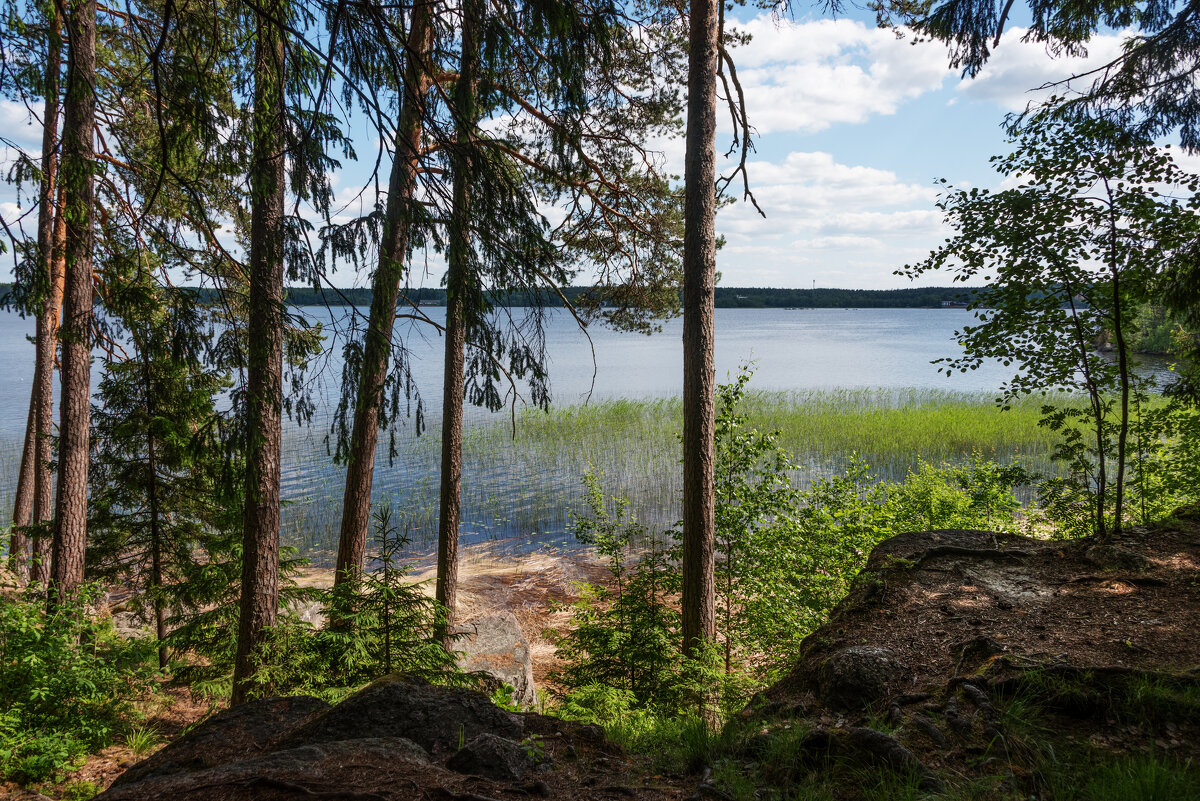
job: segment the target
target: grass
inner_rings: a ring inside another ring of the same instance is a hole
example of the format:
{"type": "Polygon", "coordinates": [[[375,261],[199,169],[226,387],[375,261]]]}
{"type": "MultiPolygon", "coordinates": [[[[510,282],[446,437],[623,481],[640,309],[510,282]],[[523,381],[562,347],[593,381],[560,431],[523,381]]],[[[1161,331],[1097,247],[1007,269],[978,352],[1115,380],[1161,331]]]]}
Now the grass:
{"type": "MultiPolygon", "coordinates": [[[[464,436],[463,543],[502,541],[513,551],[571,545],[565,532],[582,497],[581,476],[593,465],[604,473],[606,491],[630,497],[633,511],[645,525],[662,528],[673,524],[679,515],[681,406],[677,399],[627,399],[517,413],[514,427],[508,419],[491,417],[470,424],[464,436]]],[[[900,480],[923,459],[932,463],[964,461],[973,451],[1002,463],[1018,461],[1035,472],[1056,473],[1049,457],[1054,434],[1037,425],[1042,400],[1034,397],[1001,412],[992,393],[958,393],[929,390],[856,390],[750,392],[744,407],[756,428],[779,431],[780,441],[801,467],[792,478],[802,488],[820,476],[839,471],[853,452],[874,468],[880,480],[900,480]]],[[[321,430],[290,428],[284,434],[283,539],[319,564],[332,563],[338,537],[344,472],[328,457],[321,430]]],[[[436,538],[439,461],[438,420],[431,420],[426,434],[416,438],[410,429],[398,433],[396,458],[389,459],[385,434],[377,457],[374,501],[391,503],[400,513],[399,525],[412,539],[414,551],[425,551],[436,538]]],[[[17,440],[0,442],[0,530],[10,518],[21,445],[17,440]]]]}
{"type": "MultiPolygon", "coordinates": [[[[581,478],[591,465],[603,472],[606,490],[629,497],[634,512],[645,525],[664,528],[679,518],[681,406],[677,399],[624,399],[517,413],[515,420],[491,417],[468,425],[464,438],[463,543],[503,541],[504,547],[519,550],[572,545],[565,533],[582,497],[581,478]]],[[[841,470],[852,452],[874,468],[880,480],[900,480],[922,460],[934,463],[963,461],[974,452],[1006,464],[1017,460],[1033,471],[1056,473],[1049,457],[1054,435],[1037,425],[1042,399],[1027,399],[1002,412],[991,394],[914,390],[847,390],[749,393],[745,407],[755,427],[779,431],[782,447],[793,453],[800,468],[792,478],[802,488],[820,476],[841,470]]],[[[284,540],[319,563],[332,562],[339,529],[343,472],[330,461],[320,431],[291,429],[284,437],[284,540]]],[[[374,501],[391,502],[418,552],[436,540],[439,460],[438,420],[431,420],[424,436],[401,431],[394,461],[382,442],[376,465],[374,501]]]]}
{"type": "Polygon", "coordinates": [[[1014,698],[1014,703],[1031,707],[1022,717],[1034,716],[1039,709],[1050,709],[1081,716],[1100,716],[1123,723],[1152,727],[1200,719],[1200,682],[1194,678],[1160,674],[1136,673],[1106,677],[1086,673],[1081,676],[1059,674],[1048,671],[1032,671],[1023,678],[1020,696],[1014,698]]]}
{"type": "MultiPolygon", "coordinates": [[[[992,396],[915,390],[899,392],[846,390],[842,391],[750,393],[745,408],[752,425],[762,430],[778,430],[781,445],[793,454],[800,468],[792,479],[802,488],[820,476],[841,470],[852,452],[872,466],[881,480],[902,480],[922,459],[933,463],[963,461],[974,451],[1003,463],[1019,461],[1034,471],[1055,472],[1049,458],[1054,434],[1038,426],[1041,401],[1025,401],[1004,413],[995,406],[992,396]]],[[[494,477],[497,463],[509,466],[508,475],[520,476],[520,483],[507,492],[505,510],[515,528],[527,530],[563,530],[580,497],[580,478],[592,465],[604,473],[606,490],[629,497],[637,517],[650,526],[668,526],[677,519],[681,487],[679,463],[682,411],[678,400],[620,400],[518,415],[514,432],[503,425],[481,426],[469,431],[465,440],[465,474],[481,483],[494,477]]],[[[464,506],[489,509],[475,486],[476,498],[464,497],[464,506]]]]}
{"type": "Polygon", "coordinates": [[[126,746],[137,756],[143,756],[149,753],[160,743],[161,739],[157,732],[143,726],[138,726],[129,730],[124,737],[126,746]]]}
{"type": "Polygon", "coordinates": [[[1200,798],[1200,776],[1176,762],[1162,760],[1154,755],[1122,759],[1099,767],[1083,789],[1082,797],[1090,801],[1174,801],[1200,798]]]}

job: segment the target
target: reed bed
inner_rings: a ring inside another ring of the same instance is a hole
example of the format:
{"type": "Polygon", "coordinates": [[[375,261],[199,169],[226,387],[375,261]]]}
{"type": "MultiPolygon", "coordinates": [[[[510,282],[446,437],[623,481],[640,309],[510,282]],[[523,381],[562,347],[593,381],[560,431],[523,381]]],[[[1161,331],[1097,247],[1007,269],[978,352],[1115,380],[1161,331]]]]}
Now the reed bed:
{"type": "MultiPolygon", "coordinates": [[[[896,391],[838,390],[802,392],[750,392],[743,409],[754,428],[778,431],[780,445],[794,455],[798,468],[792,479],[802,488],[821,476],[842,470],[852,453],[873,467],[879,480],[901,480],[923,460],[935,463],[965,461],[974,453],[1004,463],[1018,462],[1035,471],[1053,475],[1057,470],[1049,457],[1055,435],[1037,425],[1043,400],[1037,397],[1016,403],[1007,412],[998,408],[992,395],[914,390],[896,391]]],[[[507,473],[526,495],[536,488],[554,500],[533,510],[516,503],[511,508],[525,527],[535,523],[545,530],[564,530],[581,497],[580,478],[592,466],[604,473],[606,489],[629,496],[634,511],[646,525],[669,526],[679,515],[682,407],[676,399],[622,400],[543,411],[530,410],[519,415],[514,428],[498,425],[478,427],[468,432],[464,442],[465,461],[480,468],[476,476],[487,476],[496,464],[508,464],[507,473]]],[[[472,507],[469,495],[463,506],[472,507]]]]}
{"type": "MultiPolygon", "coordinates": [[[[581,506],[581,477],[592,466],[604,473],[605,490],[629,496],[633,511],[646,526],[670,526],[679,516],[682,409],[677,399],[646,398],[613,400],[518,414],[514,424],[506,418],[476,419],[464,434],[463,542],[492,542],[508,550],[526,552],[550,546],[569,546],[570,515],[581,506]]],[[[900,480],[922,460],[936,463],[965,461],[975,452],[1003,463],[1018,462],[1045,475],[1057,472],[1049,457],[1055,435],[1037,425],[1043,400],[1034,396],[1002,412],[990,393],[955,393],[916,389],[750,392],[743,407],[755,428],[778,431],[780,444],[794,455],[798,468],[792,479],[801,487],[842,468],[852,453],[873,467],[880,480],[900,480]]],[[[339,532],[344,470],[332,463],[320,431],[290,428],[284,436],[283,540],[320,564],[332,563],[339,532]]],[[[375,503],[391,503],[401,528],[410,535],[412,556],[427,553],[436,539],[440,445],[437,434],[441,424],[434,419],[425,435],[400,432],[395,460],[389,458],[384,440],[376,464],[375,503]]],[[[9,521],[20,453],[18,442],[0,442],[0,521],[9,521]]]]}

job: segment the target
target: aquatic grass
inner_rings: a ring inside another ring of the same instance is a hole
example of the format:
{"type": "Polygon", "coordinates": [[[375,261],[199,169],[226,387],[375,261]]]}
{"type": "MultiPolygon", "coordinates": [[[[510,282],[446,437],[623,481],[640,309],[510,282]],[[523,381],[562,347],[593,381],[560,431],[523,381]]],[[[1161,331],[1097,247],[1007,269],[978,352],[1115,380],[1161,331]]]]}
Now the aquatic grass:
{"type": "MultiPolygon", "coordinates": [[[[22,440],[15,438],[2,438],[0,442],[0,533],[6,532],[11,524],[23,444],[22,440]]],[[[7,545],[0,545],[0,551],[6,554],[7,545]]]]}
{"type": "MultiPolygon", "coordinates": [[[[662,528],[673,524],[679,515],[682,409],[678,398],[612,399],[589,404],[518,412],[514,419],[492,417],[470,422],[464,434],[462,539],[464,543],[499,542],[514,550],[530,550],[550,544],[569,545],[569,522],[581,499],[581,476],[593,467],[604,473],[607,490],[630,497],[633,511],[645,525],[662,528]]],[[[961,463],[975,454],[1004,463],[1018,462],[1034,472],[1058,473],[1049,458],[1054,434],[1037,425],[1043,400],[1035,396],[1000,411],[992,393],[957,393],[928,390],[848,390],[749,393],[745,406],[754,427],[778,431],[781,445],[795,455],[799,470],[791,477],[802,489],[819,477],[842,470],[851,454],[871,465],[880,481],[901,480],[922,463],[961,463]]],[[[332,463],[321,439],[314,431],[291,431],[285,438],[285,480],[284,539],[320,563],[331,561],[337,543],[344,472],[332,463]]],[[[381,452],[376,464],[375,501],[390,501],[413,542],[411,552],[428,551],[436,539],[439,461],[438,420],[430,420],[426,436],[400,436],[395,460],[381,452]]]]}
{"type": "MultiPolygon", "coordinates": [[[[793,453],[801,469],[792,477],[799,487],[808,487],[815,478],[842,470],[852,453],[873,467],[879,480],[901,480],[924,461],[936,464],[963,462],[974,454],[1003,463],[1020,462],[1028,469],[1052,475],[1058,471],[1049,458],[1054,434],[1038,426],[1042,398],[1021,401],[1005,412],[996,407],[992,394],[949,393],[924,390],[898,391],[843,390],[816,392],[751,392],[744,404],[752,425],[763,430],[778,430],[781,447],[793,453]]],[[[519,484],[554,490],[562,524],[579,498],[579,477],[592,466],[604,473],[607,488],[628,497],[642,522],[654,526],[670,525],[678,515],[681,406],[677,399],[623,400],[521,413],[514,428],[499,425],[475,427],[464,438],[465,460],[484,472],[497,463],[506,463],[519,484]]]]}
{"type": "MultiPolygon", "coordinates": [[[[682,410],[678,398],[612,399],[588,404],[518,412],[514,423],[507,415],[470,418],[464,435],[462,540],[466,543],[499,542],[515,550],[532,550],[549,544],[569,546],[568,523],[581,498],[581,476],[592,466],[603,472],[608,491],[629,496],[634,512],[644,524],[660,528],[673,524],[679,515],[682,410]]],[[[1002,412],[994,403],[994,393],[958,393],[930,390],[844,390],[749,393],[744,405],[754,427],[779,431],[780,442],[801,467],[792,478],[803,489],[815,479],[841,470],[852,452],[871,465],[880,480],[901,480],[923,460],[934,463],[966,461],[974,453],[1004,463],[1019,462],[1031,470],[1053,476],[1059,471],[1049,458],[1055,435],[1037,424],[1043,399],[1033,396],[1002,412]]],[[[345,469],[334,465],[324,442],[324,430],[291,426],[284,431],[282,539],[319,564],[332,563],[337,544],[345,469]]],[[[417,438],[410,427],[397,438],[398,453],[393,461],[383,448],[377,457],[374,501],[392,503],[401,526],[412,536],[411,554],[428,551],[436,539],[440,446],[438,436],[440,420],[430,419],[427,433],[417,438]]],[[[19,440],[0,441],[0,526],[8,526],[20,455],[19,440]]]]}

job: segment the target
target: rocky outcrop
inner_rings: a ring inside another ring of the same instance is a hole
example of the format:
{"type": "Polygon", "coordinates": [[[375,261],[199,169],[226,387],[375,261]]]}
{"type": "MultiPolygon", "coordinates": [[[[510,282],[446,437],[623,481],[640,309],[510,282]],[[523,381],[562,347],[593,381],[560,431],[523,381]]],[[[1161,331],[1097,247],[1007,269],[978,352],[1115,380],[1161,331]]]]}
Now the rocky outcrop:
{"type": "Polygon", "coordinates": [[[247,756],[266,752],[283,737],[315,715],[330,708],[329,704],[312,697],[300,696],[257,700],[220,712],[207,720],[193,731],[130,768],[114,782],[113,788],[136,784],[155,777],[204,769],[243,759],[247,756]]]}
{"type": "Polygon", "coordinates": [[[262,791],[278,791],[286,797],[300,797],[320,793],[313,788],[328,787],[351,763],[357,771],[372,771],[381,774],[394,769],[398,763],[407,763],[420,769],[429,765],[429,758],[419,746],[402,738],[362,738],[273,751],[194,770],[180,769],[148,776],[140,780],[116,783],[100,797],[110,801],[175,801],[182,796],[189,798],[230,799],[259,797],[262,791]]]}
{"type": "Polygon", "coordinates": [[[292,747],[352,739],[363,736],[404,738],[416,743],[434,756],[442,756],[457,751],[463,743],[483,733],[518,739],[524,735],[524,721],[520,716],[501,710],[480,692],[432,685],[393,674],[377,680],[337,705],[315,715],[278,742],[281,747],[292,747]]]}
{"type": "Polygon", "coordinates": [[[490,680],[488,689],[496,689],[502,684],[507,684],[514,688],[513,700],[524,708],[532,707],[537,699],[529,644],[516,617],[509,611],[479,617],[456,626],[453,632],[453,649],[460,654],[457,665],[466,672],[483,674],[490,680]]]}
{"type": "MultiPolygon", "coordinates": [[[[1185,772],[1200,758],[1200,708],[1193,699],[1200,690],[1200,582],[1200,524],[1185,521],[1158,528],[1132,529],[1110,542],[1045,540],[989,531],[955,530],[904,533],[881,542],[828,622],[806,638],[788,676],[761,694],[742,714],[743,735],[738,747],[745,771],[784,797],[804,771],[844,771],[841,781],[849,788],[870,770],[871,781],[909,782],[925,792],[989,785],[1004,791],[980,797],[1043,797],[1044,755],[1071,753],[1083,741],[1116,760],[1154,743],[1156,758],[1185,772]],[[1144,693],[1151,686],[1172,700],[1148,713],[1144,693]]],[[[1086,784],[1092,762],[1053,769],[1086,784]]]]}
{"type": "MultiPolygon", "coordinates": [[[[418,798],[417,788],[439,788],[444,797],[475,797],[469,793],[457,795],[450,788],[479,781],[515,783],[555,763],[552,747],[573,751],[575,743],[589,742],[586,734],[576,738],[574,725],[537,716],[513,714],[495,706],[482,692],[460,688],[442,687],[396,675],[377,680],[335,706],[311,697],[275,698],[249,702],[211,717],[189,734],[129,769],[101,797],[107,801],[238,801],[297,797],[418,798]],[[527,734],[527,720],[534,720],[537,731],[527,734]]],[[[533,792],[515,784],[513,792],[533,792]]],[[[537,778],[538,789],[547,783],[537,778]]]]}

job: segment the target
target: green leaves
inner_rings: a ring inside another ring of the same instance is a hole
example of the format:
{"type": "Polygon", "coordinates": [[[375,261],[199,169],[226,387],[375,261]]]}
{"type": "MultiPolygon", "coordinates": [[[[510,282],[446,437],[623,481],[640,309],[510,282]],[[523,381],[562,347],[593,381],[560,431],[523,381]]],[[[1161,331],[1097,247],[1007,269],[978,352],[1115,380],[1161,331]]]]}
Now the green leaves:
{"type": "Polygon", "coordinates": [[[110,744],[118,729],[136,715],[134,705],[151,687],[152,672],[145,643],[119,640],[109,627],[89,615],[88,606],[98,598],[95,588],[86,588],[76,597],[58,606],[52,614],[45,611],[43,595],[35,591],[0,602],[0,711],[0,778],[26,783],[50,779],[82,754],[110,744]]]}
{"type": "MultiPolygon", "coordinates": [[[[980,322],[959,332],[963,355],[941,360],[947,373],[975,368],[989,358],[1017,368],[998,399],[1003,406],[1025,394],[1063,391],[1083,394],[1083,403],[1045,407],[1043,425],[1063,436],[1054,454],[1071,468],[1074,486],[1094,499],[1090,526],[1103,537],[1109,525],[1121,526],[1131,397],[1148,385],[1132,371],[1127,334],[1159,283],[1190,252],[1200,234],[1200,200],[1186,189],[1198,180],[1176,166],[1169,151],[1108,121],[1084,120],[1073,123],[1045,117],[1018,133],[1013,153],[995,160],[996,169],[1017,187],[1000,191],[947,189],[938,204],[957,234],[922,262],[897,272],[914,278],[934,270],[952,270],[957,281],[988,280],[988,290],[971,304],[980,322]],[[1111,345],[1114,357],[1101,352],[1100,344],[1111,345]]],[[[1059,481],[1046,488],[1052,510],[1083,509],[1059,481]]]]}

